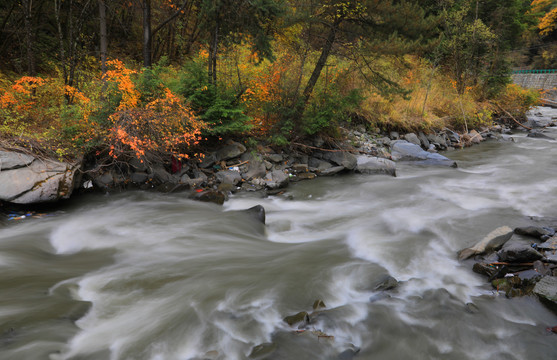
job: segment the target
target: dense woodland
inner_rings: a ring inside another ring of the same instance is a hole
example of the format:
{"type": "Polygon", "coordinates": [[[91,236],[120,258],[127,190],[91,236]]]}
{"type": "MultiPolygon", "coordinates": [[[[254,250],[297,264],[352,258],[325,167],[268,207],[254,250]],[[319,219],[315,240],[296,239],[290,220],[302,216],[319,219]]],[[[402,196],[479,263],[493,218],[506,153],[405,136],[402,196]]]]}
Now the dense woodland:
{"type": "Polygon", "coordinates": [[[501,107],[518,116],[537,101],[537,94],[509,84],[512,68],[557,68],[557,1],[553,0],[343,0],[3,0],[0,4],[0,136],[2,142],[74,158],[93,152],[117,158],[126,155],[145,156],[148,152],[167,153],[184,158],[203,150],[203,144],[233,137],[253,146],[257,140],[282,147],[318,134],[331,140],[339,136],[339,125],[359,124],[375,132],[391,130],[432,130],[446,126],[458,130],[490,124],[501,107]]]}

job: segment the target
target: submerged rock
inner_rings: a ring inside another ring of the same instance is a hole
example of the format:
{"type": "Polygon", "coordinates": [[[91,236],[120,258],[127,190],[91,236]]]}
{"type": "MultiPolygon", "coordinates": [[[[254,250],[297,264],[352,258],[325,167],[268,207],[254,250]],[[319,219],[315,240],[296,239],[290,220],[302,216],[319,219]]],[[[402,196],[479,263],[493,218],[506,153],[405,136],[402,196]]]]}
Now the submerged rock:
{"type": "Polygon", "coordinates": [[[225,194],[220,191],[208,190],[206,190],[199,193],[195,193],[192,197],[192,199],[199,201],[206,202],[211,202],[220,205],[224,204],[224,202],[226,198],[225,194]]]}
{"type": "Polygon", "coordinates": [[[270,355],[276,351],[277,347],[275,343],[263,343],[252,348],[251,352],[248,356],[248,358],[253,359],[262,359],[270,355]]]}
{"type": "Polygon", "coordinates": [[[245,210],[239,210],[244,213],[245,213],[249,216],[265,225],[266,217],[264,206],[258,205],[255,206],[245,210]]]}

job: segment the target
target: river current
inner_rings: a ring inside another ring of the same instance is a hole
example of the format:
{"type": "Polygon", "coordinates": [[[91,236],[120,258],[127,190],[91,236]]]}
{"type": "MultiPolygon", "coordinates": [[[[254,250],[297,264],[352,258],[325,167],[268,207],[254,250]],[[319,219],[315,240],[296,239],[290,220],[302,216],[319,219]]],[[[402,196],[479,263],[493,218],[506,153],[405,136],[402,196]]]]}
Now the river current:
{"type": "MultiPolygon", "coordinates": [[[[557,335],[547,332],[545,327],[557,325],[557,316],[533,297],[509,298],[493,289],[484,277],[471,272],[471,262],[457,262],[456,251],[474,244],[497,227],[532,225],[532,217],[557,217],[557,141],[525,137],[526,133],[516,131],[513,142],[488,141],[472,148],[444,153],[460,165],[455,169],[398,164],[397,178],[380,175],[343,175],[292,184],[282,195],[264,198],[254,193],[235,194],[223,207],[189,200],[186,194],[160,194],[143,192],[79,197],[52,216],[3,222],[0,229],[0,359],[103,360],[129,360],[246,359],[259,344],[269,353],[256,358],[273,360],[350,359],[357,348],[355,359],[557,359],[557,335]],[[312,304],[319,298],[327,305],[307,331],[295,332],[282,318],[303,311],[312,312],[312,304]],[[260,204],[266,209],[267,224],[264,228],[239,211],[260,204]],[[400,281],[398,288],[383,292],[375,288],[388,274],[400,281]]],[[[557,129],[549,128],[545,134],[557,137],[557,129]]]]}

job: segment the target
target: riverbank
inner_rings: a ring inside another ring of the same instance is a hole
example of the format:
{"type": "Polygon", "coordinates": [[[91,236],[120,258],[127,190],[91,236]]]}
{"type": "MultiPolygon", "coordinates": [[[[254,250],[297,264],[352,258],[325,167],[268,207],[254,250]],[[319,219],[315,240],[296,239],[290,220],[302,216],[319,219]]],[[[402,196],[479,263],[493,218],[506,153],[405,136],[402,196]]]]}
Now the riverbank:
{"type": "MultiPolygon", "coordinates": [[[[367,132],[363,126],[340,129],[343,141],[333,143],[318,136],[305,143],[291,143],[289,147],[278,148],[261,144],[249,149],[239,142],[230,141],[225,145],[207,150],[201,160],[180,161],[175,158],[146,157],[144,162],[135,158],[107,163],[96,156],[88,156],[79,163],[63,163],[52,159],[8,149],[0,152],[1,167],[0,182],[7,184],[0,191],[0,198],[4,203],[4,209],[13,206],[28,207],[57,202],[78,194],[91,192],[112,193],[135,189],[168,193],[182,191],[188,192],[193,199],[221,204],[232,194],[240,191],[259,192],[264,195],[280,194],[290,183],[350,172],[396,176],[397,162],[408,162],[422,166],[458,166],[450,157],[451,151],[474,145],[486,140],[512,141],[511,128],[505,125],[495,125],[464,133],[459,133],[446,128],[436,133],[426,134],[422,132],[402,134],[393,131],[388,134],[367,132]]],[[[543,137],[542,129],[555,122],[555,117],[550,108],[536,108],[530,112],[527,123],[519,127],[515,124],[517,130],[531,129],[529,136],[543,137]]]]}

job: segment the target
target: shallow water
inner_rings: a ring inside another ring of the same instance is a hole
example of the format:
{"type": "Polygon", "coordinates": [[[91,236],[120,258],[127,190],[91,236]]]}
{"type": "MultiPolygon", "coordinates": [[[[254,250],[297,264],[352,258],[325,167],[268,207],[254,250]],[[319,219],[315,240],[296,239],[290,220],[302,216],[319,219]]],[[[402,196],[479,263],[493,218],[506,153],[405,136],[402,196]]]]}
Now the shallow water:
{"type": "MultiPolygon", "coordinates": [[[[168,195],[138,192],[109,196],[79,197],[57,216],[6,222],[0,233],[0,359],[145,359],[160,360],[205,359],[246,359],[254,346],[273,341],[276,349],[266,359],[336,359],[345,350],[354,346],[362,349],[355,359],[546,359],[557,357],[557,335],[548,333],[544,328],[557,325],[557,316],[532,297],[509,299],[493,290],[484,277],[471,272],[472,263],[455,261],[457,250],[472,245],[500,225],[517,226],[530,224],[529,216],[554,217],[557,204],[557,152],[556,141],[526,138],[524,133],[516,133],[516,142],[488,142],[465,150],[445,153],[459,163],[459,168],[430,168],[399,164],[398,177],[359,175],[347,175],[292,184],[282,196],[263,198],[256,194],[237,194],[222,207],[188,200],[185,194],[168,195]],[[281,318],[304,310],[310,312],[315,299],[322,299],[328,307],[311,327],[318,332],[294,333],[281,318]],[[233,211],[256,205],[264,205],[268,215],[265,229],[244,214],[233,211]],[[401,282],[397,289],[383,294],[373,289],[388,274],[401,282]]],[[[557,136],[557,129],[548,129],[550,135],[557,136]]]]}

